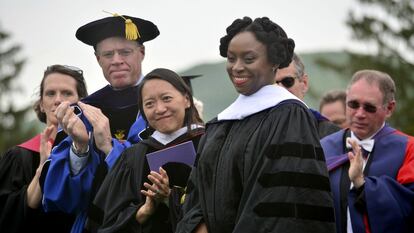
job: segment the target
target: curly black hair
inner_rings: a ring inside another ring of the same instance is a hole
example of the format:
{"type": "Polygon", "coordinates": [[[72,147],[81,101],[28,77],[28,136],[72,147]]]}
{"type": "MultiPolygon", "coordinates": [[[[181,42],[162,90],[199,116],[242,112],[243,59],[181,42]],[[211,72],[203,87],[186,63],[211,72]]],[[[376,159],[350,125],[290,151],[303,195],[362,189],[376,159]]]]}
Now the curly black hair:
{"type": "Polygon", "coordinates": [[[272,63],[278,65],[278,68],[283,68],[288,66],[291,62],[294,50],[295,44],[293,40],[287,37],[287,35],[283,29],[278,25],[266,17],[256,18],[253,22],[251,18],[246,16],[242,19],[237,19],[226,29],[227,35],[226,35],[220,39],[220,55],[223,57],[227,57],[228,46],[233,37],[237,34],[241,32],[247,31],[252,32],[255,36],[257,40],[264,44],[267,48],[268,60],[272,63]]]}

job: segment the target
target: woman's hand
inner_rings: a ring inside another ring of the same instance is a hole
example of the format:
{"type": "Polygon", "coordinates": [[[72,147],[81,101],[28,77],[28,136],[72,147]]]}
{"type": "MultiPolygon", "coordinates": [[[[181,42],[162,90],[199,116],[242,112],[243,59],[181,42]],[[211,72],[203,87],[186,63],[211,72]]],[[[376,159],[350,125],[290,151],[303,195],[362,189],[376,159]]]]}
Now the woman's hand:
{"type": "Polygon", "coordinates": [[[64,101],[57,107],[55,111],[55,115],[61,128],[71,137],[77,149],[78,153],[82,153],[86,151],[88,147],[89,135],[84,124],[78,116],[74,112],[74,108],[70,106],[72,104],[68,101],[64,101]]]}
{"type": "Polygon", "coordinates": [[[40,141],[40,149],[39,147],[40,160],[39,165],[34,176],[27,189],[27,204],[30,208],[35,209],[39,207],[41,200],[42,196],[41,187],[40,189],[39,179],[44,162],[49,158],[52,149],[53,143],[57,128],[53,125],[49,125],[51,126],[46,127],[41,134],[40,141]]]}
{"type": "Polygon", "coordinates": [[[170,195],[171,191],[169,187],[169,181],[167,173],[164,169],[160,168],[158,173],[153,171],[148,175],[148,179],[153,183],[152,185],[146,182],[144,183],[144,187],[148,190],[141,190],[141,193],[146,196],[145,204],[141,206],[137,212],[136,216],[136,220],[141,224],[145,222],[156,210],[158,204],[163,202],[168,205],[168,199],[170,195]]]}
{"type": "Polygon", "coordinates": [[[54,141],[54,134],[55,136],[57,130],[56,126],[52,125],[51,125],[47,127],[46,127],[41,134],[40,141],[40,151],[39,149],[40,157],[40,162],[39,167],[41,167],[45,161],[49,158],[52,148],[54,141]]]}
{"type": "MultiPolygon", "coordinates": [[[[155,201],[152,197],[146,196],[146,200],[144,204],[138,210],[136,214],[136,220],[141,224],[142,224],[154,213],[156,209],[156,205],[157,205],[155,201]]],[[[141,192],[142,194],[142,189],[141,192]]]]}
{"type": "Polygon", "coordinates": [[[146,190],[141,190],[142,194],[149,197],[153,198],[156,202],[161,202],[168,203],[168,199],[170,195],[171,191],[170,187],[169,186],[169,179],[167,173],[164,169],[160,167],[159,172],[159,173],[153,171],[152,170],[148,176],[148,178],[152,183],[152,185],[148,183],[144,183],[144,186],[148,189],[146,190]]]}

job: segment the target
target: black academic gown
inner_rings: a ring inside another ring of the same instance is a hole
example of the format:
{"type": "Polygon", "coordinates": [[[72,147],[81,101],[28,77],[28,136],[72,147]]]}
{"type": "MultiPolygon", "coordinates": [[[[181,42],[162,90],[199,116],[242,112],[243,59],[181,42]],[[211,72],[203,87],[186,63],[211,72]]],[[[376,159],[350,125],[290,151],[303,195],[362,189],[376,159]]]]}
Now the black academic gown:
{"type": "Polygon", "coordinates": [[[193,169],[187,188],[188,193],[184,205],[184,216],[177,228],[177,232],[192,232],[200,222],[205,222],[209,231],[213,233],[230,232],[287,232],[291,233],[304,232],[335,232],[335,226],[332,194],[330,190],[329,179],[323,152],[320,145],[314,119],[311,112],[298,102],[293,102],[281,104],[249,116],[241,120],[213,120],[206,125],[206,132],[199,146],[198,151],[200,158],[196,169],[193,169]]]}
{"type": "Polygon", "coordinates": [[[341,128],[322,115],[322,114],[317,111],[313,109],[310,109],[316,119],[317,123],[317,128],[320,140],[326,136],[334,133],[340,130],[341,130],[341,128]]]}
{"type": "Polygon", "coordinates": [[[191,131],[191,136],[187,133],[179,137],[165,146],[151,137],[138,143],[124,151],[120,158],[105,179],[96,196],[90,209],[86,226],[87,232],[155,232],[160,233],[173,232],[178,221],[181,217],[180,190],[173,188],[169,203],[169,208],[163,203],[159,204],[155,213],[149,218],[145,224],[141,225],[136,221],[135,217],[138,210],[145,202],[145,196],[140,193],[140,189],[147,189],[142,185],[146,182],[151,183],[147,177],[150,171],[145,155],[149,153],[191,140],[196,148],[201,137],[204,132],[203,127],[195,130],[191,131]]]}
{"type": "Polygon", "coordinates": [[[25,232],[40,232],[44,233],[49,232],[69,232],[74,220],[74,216],[69,215],[58,212],[45,213],[40,205],[38,209],[31,209],[27,204],[27,189],[35,174],[40,161],[40,157],[39,153],[22,147],[15,146],[6,152],[2,157],[0,163],[0,232],[4,233],[25,232]]]}

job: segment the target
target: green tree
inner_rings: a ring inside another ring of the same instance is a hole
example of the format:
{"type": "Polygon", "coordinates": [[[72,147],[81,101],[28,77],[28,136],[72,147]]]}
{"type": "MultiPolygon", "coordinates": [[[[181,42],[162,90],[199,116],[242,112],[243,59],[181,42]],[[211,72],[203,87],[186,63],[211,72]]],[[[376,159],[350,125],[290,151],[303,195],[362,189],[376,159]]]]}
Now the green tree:
{"type": "Polygon", "coordinates": [[[350,11],[349,16],[346,23],[352,31],[353,40],[354,39],[372,50],[367,54],[363,54],[347,51],[348,59],[346,63],[338,64],[334,64],[326,60],[319,60],[320,64],[334,69],[349,77],[356,71],[362,69],[376,69],[387,73],[394,79],[397,90],[396,96],[397,100],[397,109],[390,121],[393,126],[409,134],[414,135],[414,108],[411,106],[414,101],[414,61],[414,0],[358,0],[360,6],[350,11]]]}
{"type": "Polygon", "coordinates": [[[29,115],[28,114],[32,110],[31,106],[22,107],[16,109],[15,101],[22,92],[24,90],[17,85],[16,81],[25,63],[25,59],[19,58],[18,54],[21,50],[20,45],[11,45],[7,42],[10,37],[11,36],[0,28],[0,153],[2,153],[8,148],[19,143],[20,143],[34,135],[36,131],[36,126],[26,124],[29,115]]]}

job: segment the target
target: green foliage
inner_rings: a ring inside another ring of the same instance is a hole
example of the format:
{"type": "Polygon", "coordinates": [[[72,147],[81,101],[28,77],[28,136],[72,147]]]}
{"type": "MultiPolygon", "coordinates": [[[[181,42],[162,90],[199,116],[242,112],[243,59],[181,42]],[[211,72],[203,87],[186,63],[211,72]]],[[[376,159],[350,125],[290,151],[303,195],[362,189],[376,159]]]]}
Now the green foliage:
{"type": "Polygon", "coordinates": [[[14,101],[22,91],[21,87],[15,85],[18,77],[24,65],[25,61],[24,59],[19,59],[18,57],[21,47],[17,45],[8,45],[8,40],[10,35],[0,29],[0,154],[8,148],[12,146],[20,143],[34,135],[37,130],[36,125],[30,124],[26,124],[28,113],[32,111],[31,106],[24,107],[20,109],[15,109],[15,103],[14,101]]]}
{"type": "Polygon", "coordinates": [[[390,121],[393,126],[409,134],[414,134],[414,108],[410,107],[414,100],[414,64],[414,1],[410,0],[359,0],[360,6],[359,12],[350,11],[347,24],[352,31],[354,39],[368,47],[371,47],[376,51],[370,54],[360,54],[347,51],[349,58],[344,64],[334,64],[328,60],[319,59],[319,64],[333,69],[340,73],[345,74],[350,78],[354,72],[363,69],[376,69],[387,73],[394,79],[397,90],[397,109],[390,121]]]}

